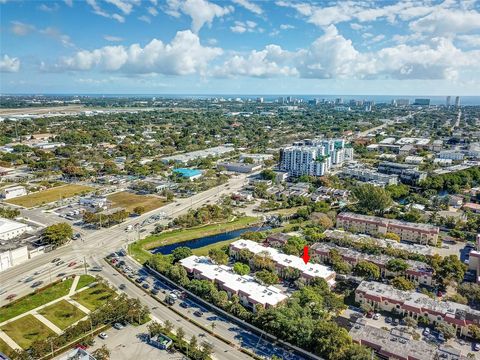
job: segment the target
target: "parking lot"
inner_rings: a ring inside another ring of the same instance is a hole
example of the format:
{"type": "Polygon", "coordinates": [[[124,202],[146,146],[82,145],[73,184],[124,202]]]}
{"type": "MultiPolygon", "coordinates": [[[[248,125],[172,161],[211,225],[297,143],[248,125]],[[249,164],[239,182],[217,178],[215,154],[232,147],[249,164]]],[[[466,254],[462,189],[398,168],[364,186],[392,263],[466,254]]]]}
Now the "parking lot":
{"type": "Polygon", "coordinates": [[[163,359],[167,360],[172,359],[183,359],[182,353],[171,353],[157,348],[147,343],[148,323],[137,327],[129,325],[119,330],[112,328],[105,332],[109,336],[105,339],[101,339],[98,335],[95,339],[95,345],[87,350],[91,352],[105,345],[111,352],[110,358],[117,360],[146,359],[144,360],[163,359]]]}

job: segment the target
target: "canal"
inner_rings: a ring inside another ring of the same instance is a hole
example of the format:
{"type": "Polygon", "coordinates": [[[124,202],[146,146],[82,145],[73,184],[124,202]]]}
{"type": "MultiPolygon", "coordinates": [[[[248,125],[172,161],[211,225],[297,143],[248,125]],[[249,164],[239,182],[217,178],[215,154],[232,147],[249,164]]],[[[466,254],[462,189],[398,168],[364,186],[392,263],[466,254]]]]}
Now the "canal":
{"type": "Polygon", "coordinates": [[[234,239],[241,236],[244,232],[261,231],[272,229],[268,226],[258,227],[260,226],[254,226],[226,232],[218,234],[194,239],[176,243],[162,246],[152,249],[151,252],[155,254],[159,253],[165,255],[170,254],[174,250],[179,247],[187,247],[193,249],[195,249],[214,244],[223,241],[234,239]]]}

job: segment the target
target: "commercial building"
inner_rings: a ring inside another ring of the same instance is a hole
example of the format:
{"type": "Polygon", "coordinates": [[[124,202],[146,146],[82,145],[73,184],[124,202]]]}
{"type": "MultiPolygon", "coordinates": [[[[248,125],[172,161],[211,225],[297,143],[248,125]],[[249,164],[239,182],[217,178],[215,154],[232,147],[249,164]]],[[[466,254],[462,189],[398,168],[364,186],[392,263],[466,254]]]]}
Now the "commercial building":
{"type": "Polygon", "coordinates": [[[382,278],[393,277],[399,275],[403,275],[409,280],[419,284],[430,286],[433,284],[433,269],[423,262],[410,260],[404,260],[408,267],[404,273],[396,273],[388,270],[387,267],[388,262],[394,258],[390,256],[381,254],[377,255],[363,253],[359,251],[352,249],[338,246],[334,244],[326,243],[316,243],[311,246],[312,252],[313,250],[312,258],[320,262],[324,263],[330,260],[332,250],[338,252],[342,259],[354,267],[359,261],[365,260],[378,266],[380,270],[380,274],[382,278]]]}
{"type": "Polygon", "coordinates": [[[244,159],[252,159],[254,163],[262,163],[268,160],[271,160],[275,157],[271,154],[253,154],[243,153],[245,154],[240,154],[240,157],[239,157],[242,162],[246,160],[244,159]]]}
{"type": "Polygon", "coordinates": [[[265,286],[260,284],[251,276],[246,275],[241,276],[233,272],[232,268],[224,265],[219,265],[212,263],[208,257],[201,257],[193,255],[184,259],[180,260],[180,264],[184,267],[189,275],[197,279],[208,280],[214,282],[220,290],[226,291],[229,297],[237,295],[243,305],[253,311],[255,311],[255,305],[260,305],[266,308],[275,306],[287,299],[287,296],[279,289],[273,286],[265,286]]]}
{"type": "Polygon", "coordinates": [[[439,228],[428,224],[407,222],[396,220],[364,215],[348,212],[344,212],[339,214],[338,213],[336,227],[346,230],[373,235],[382,235],[384,236],[388,233],[392,233],[398,235],[401,240],[409,241],[422,244],[436,244],[438,240],[439,228]]]}
{"type": "Polygon", "coordinates": [[[5,199],[9,199],[21,196],[27,195],[27,191],[25,187],[21,186],[11,186],[0,190],[0,197],[4,198],[5,199]]]}
{"type": "Polygon", "coordinates": [[[393,174],[398,175],[400,181],[406,184],[413,185],[417,184],[420,180],[425,180],[427,176],[426,172],[419,171],[418,168],[414,165],[397,163],[393,162],[383,161],[378,166],[378,172],[386,174],[393,174]]]}
{"type": "Polygon", "coordinates": [[[449,301],[441,301],[435,300],[424,294],[416,292],[399,290],[390,285],[377,282],[363,281],[357,288],[355,292],[355,301],[360,304],[368,304],[377,310],[389,312],[394,312],[403,316],[408,316],[418,320],[422,318],[434,325],[441,323],[446,323],[454,327],[457,335],[469,336],[469,325],[480,325],[480,311],[472,309],[469,306],[449,301]]]}
{"type": "Polygon", "coordinates": [[[476,244],[476,248],[475,250],[471,250],[469,254],[469,270],[472,270],[476,272],[476,283],[480,283],[480,232],[478,235],[477,233],[476,244]]]}
{"type": "Polygon", "coordinates": [[[443,159],[449,159],[455,161],[460,161],[464,159],[465,155],[464,153],[460,151],[456,151],[446,150],[447,151],[443,151],[439,152],[438,157],[438,158],[443,159]]]}
{"type": "Polygon", "coordinates": [[[229,146],[219,146],[216,147],[180,154],[169,156],[161,158],[161,161],[165,163],[172,162],[183,164],[187,164],[188,162],[209,157],[219,157],[234,151],[235,149],[229,146]]]}
{"type": "Polygon", "coordinates": [[[349,332],[349,334],[354,342],[370,348],[375,351],[378,358],[392,360],[436,360],[440,359],[451,360],[467,360],[467,357],[462,356],[460,351],[451,347],[446,347],[442,346],[438,347],[421,340],[415,340],[411,334],[399,328],[393,328],[388,330],[368,325],[365,319],[358,319],[349,332]]]}
{"type": "Polygon", "coordinates": [[[419,156],[407,156],[405,159],[405,163],[409,164],[413,164],[417,165],[423,163],[424,160],[423,157],[419,156]]]}
{"type": "Polygon", "coordinates": [[[68,353],[57,360],[95,360],[97,359],[90,354],[90,353],[83,349],[79,347],[76,348],[68,351],[68,353]]]}
{"type": "Polygon", "coordinates": [[[108,202],[106,197],[81,197],[79,200],[79,204],[83,206],[88,206],[93,208],[98,209],[102,208],[106,206],[108,202]]]}
{"type": "Polygon", "coordinates": [[[219,162],[217,165],[218,168],[224,168],[228,171],[240,173],[251,173],[259,170],[263,167],[259,164],[250,164],[239,162],[219,162]]]}
{"type": "Polygon", "coordinates": [[[264,255],[270,258],[275,264],[276,271],[281,278],[290,270],[287,269],[297,269],[300,273],[300,278],[303,278],[307,283],[314,278],[323,278],[332,287],[335,283],[335,272],[328,267],[319,264],[309,263],[305,264],[302,258],[295,256],[282,253],[276,249],[264,246],[254,241],[241,239],[230,244],[230,255],[234,257],[238,257],[239,252],[244,249],[248,250],[254,255],[264,255]]]}
{"type": "Polygon", "coordinates": [[[343,165],[345,161],[353,160],[353,149],[345,143],[345,139],[313,139],[315,140],[306,139],[295,143],[291,146],[280,149],[280,158],[279,169],[288,172],[290,176],[296,177],[304,175],[317,176],[322,176],[328,173],[332,167],[343,165]]]}
{"type": "Polygon", "coordinates": [[[15,221],[4,218],[0,218],[0,240],[9,240],[20,236],[26,232],[30,230],[30,228],[28,225],[15,221]]]}
{"type": "Polygon", "coordinates": [[[202,176],[202,171],[197,169],[179,168],[173,170],[173,173],[177,174],[184,178],[188,179],[192,181],[202,176]]]}
{"type": "Polygon", "coordinates": [[[383,174],[371,169],[364,169],[350,168],[341,172],[341,176],[351,178],[358,180],[362,182],[370,183],[377,186],[395,185],[398,184],[398,176],[396,175],[383,174]]]}

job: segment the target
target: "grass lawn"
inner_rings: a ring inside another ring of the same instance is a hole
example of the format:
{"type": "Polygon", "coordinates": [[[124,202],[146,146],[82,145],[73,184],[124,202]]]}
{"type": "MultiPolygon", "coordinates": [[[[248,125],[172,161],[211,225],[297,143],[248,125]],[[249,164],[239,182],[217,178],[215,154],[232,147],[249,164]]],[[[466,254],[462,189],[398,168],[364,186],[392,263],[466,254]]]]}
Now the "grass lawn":
{"type": "Polygon", "coordinates": [[[39,311],[39,313],[45,317],[58,327],[63,330],[77,321],[87,315],[75,306],[66,301],[67,300],[62,300],[39,311]]]}
{"type": "Polygon", "coordinates": [[[189,240],[221,233],[240,229],[254,224],[259,222],[259,219],[255,217],[242,217],[234,221],[197,227],[188,229],[183,229],[165,232],[158,235],[152,235],[130,245],[129,248],[130,254],[139,262],[144,263],[149,257],[151,255],[147,250],[161,246],[189,240]]]}
{"type": "Polygon", "coordinates": [[[125,208],[125,210],[129,212],[133,212],[133,209],[138,206],[142,206],[145,210],[145,212],[148,212],[158,208],[168,203],[166,200],[155,196],[147,195],[140,195],[125,191],[112,194],[107,196],[107,199],[113,203],[113,207],[118,207],[125,208]]]}
{"type": "Polygon", "coordinates": [[[1,339],[0,340],[0,352],[1,352],[10,357],[12,357],[13,350],[6,342],[1,339]]]}
{"type": "Polygon", "coordinates": [[[61,282],[57,283],[49,287],[21,298],[7,305],[0,308],[0,323],[33,309],[50,302],[56,299],[68,294],[73,281],[71,278],[61,282]]]}
{"type": "Polygon", "coordinates": [[[34,341],[44,339],[50,336],[55,336],[56,334],[45,325],[38,320],[32,315],[27,315],[23,317],[5,325],[0,329],[2,330],[15,341],[18,345],[24,349],[28,349],[34,341]]]}
{"type": "Polygon", "coordinates": [[[72,299],[76,301],[84,306],[90,310],[93,311],[105,303],[109,299],[114,295],[114,291],[102,284],[98,284],[91,288],[87,289],[72,296],[72,299]]]}
{"type": "Polygon", "coordinates": [[[7,202],[16,205],[22,206],[27,208],[34,207],[40,205],[49,203],[60,200],[64,198],[68,198],[76,195],[89,192],[93,190],[93,188],[87,186],[71,184],[67,184],[65,185],[59,186],[49,189],[33,193],[23,196],[11,199],[6,201],[7,202]]]}
{"type": "Polygon", "coordinates": [[[75,290],[78,290],[96,281],[96,278],[90,275],[80,275],[80,277],[79,281],[75,290]]]}

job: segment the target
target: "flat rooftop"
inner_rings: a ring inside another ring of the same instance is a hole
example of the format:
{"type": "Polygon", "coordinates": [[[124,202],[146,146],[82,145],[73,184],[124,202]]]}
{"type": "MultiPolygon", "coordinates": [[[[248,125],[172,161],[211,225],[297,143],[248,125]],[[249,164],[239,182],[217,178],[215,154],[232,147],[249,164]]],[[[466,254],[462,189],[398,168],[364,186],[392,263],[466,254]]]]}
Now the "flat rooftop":
{"type": "Polygon", "coordinates": [[[196,151],[185,153],[164,157],[161,159],[163,162],[167,162],[171,161],[180,162],[186,163],[186,162],[198,159],[205,158],[209,156],[216,157],[236,150],[232,147],[222,146],[219,146],[196,151]]]}
{"type": "Polygon", "coordinates": [[[273,286],[264,286],[257,282],[254,277],[246,275],[241,276],[233,272],[231,267],[224,265],[219,265],[212,263],[208,257],[193,255],[184,259],[180,260],[180,264],[190,272],[194,272],[199,274],[204,278],[214,281],[231,290],[237,293],[242,293],[246,295],[255,303],[273,306],[287,299],[287,296],[279,289],[273,286]]]}
{"type": "Polygon", "coordinates": [[[319,277],[320,278],[326,279],[333,276],[333,279],[326,280],[330,285],[334,285],[335,281],[334,278],[335,272],[328,267],[320,264],[310,263],[305,264],[302,258],[292,255],[285,254],[271,247],[264,246],[254,241],[241,239],[231,243],[230,246],[239,250],[246,249],[255,254],[265,253],[277,264],[285,268],[290,267],[298,269],[302,274],[308,277],[313,278],[319,277]]]}

